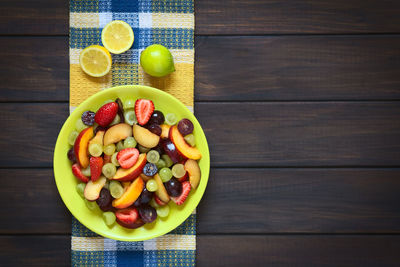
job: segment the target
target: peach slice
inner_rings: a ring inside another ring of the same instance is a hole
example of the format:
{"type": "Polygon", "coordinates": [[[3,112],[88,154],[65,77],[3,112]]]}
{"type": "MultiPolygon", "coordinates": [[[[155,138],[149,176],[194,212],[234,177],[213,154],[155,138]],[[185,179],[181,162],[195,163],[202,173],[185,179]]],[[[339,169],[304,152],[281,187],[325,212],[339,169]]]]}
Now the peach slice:
{"type": "Polygon", "coordinates": [[[200,152],[196,147],[192,147],[186,143],[183,136],[182,135],[179,131],[176,125],[170,128],[169,137],[174,144],[179,153],[185,157],[190,159],[197,160],[201,159],[202,156],[200,152]]]}
{"type": "Polygon", "coordinates": [[[161,125],[160,126],[162,130],[161,137],[162,138],[164,139],[169,137],[169,131],[171,127],[171,126],[166,124],[163,124],[161,125]]]}
{"type": "Polygon", "coordinates": [[[141,145],[148,148],[152,148],[158,145],[160,138],[159,136],[151,132],[147,129],[136,124],[134,124],[133,127],[133,135],[136,141],[141,145]]]}
{"type": "Polygon", "coordinates": [[[191,187],[195,189],[197,188],[200,181],[201,175],[201,171],[197,161],[190,159],[188,159],[184,165],[185,170],[186,170],[189,175],[189,180],[191,187]]]}
{"type": "Polygon", "coordinates": [[[94,181],[90,180],[86,185],[84,191],[84,196],[87,200],[92,201],[94,201],[98,199],[99,198],[101,189],[103,188],[107,180],[104,176],[101,176],[98,180],[94,181]]]}
{"type": "Polygon", "coordinates": [[[120,123],[115,125],[114,125],[108,129],[105,133],[103,142],[105,146],[110,144],[119,142],[119,141],[127,138],[128,137],[132,136],[132,127],[128,124],[124,123],[120,123]]]}
{"type": "Polygon", "coordinates": [[[104,130],[100,130],[96,133],[95,137],[94,137],[90,140],[89,145],[94,144],[98,144],[102,146],[103,146],[103,139],[105,132],[104,130]]]}
{"type": "Polygon", "coordinates": [[[155,193],[160,200],[165,203],[168,203],[170,199],[170,198],[162,181],[158,173],[154,175],[154,178],[157,184],[158,188],[155,192],[155,193]]]}
{"type": "Polygon", "coordinates": [[[77,161],[82,168],[87,168],[89,165],[88,144],[94,135],[93,128],[92,126],[81,131],[77,138],[76,139],[74,146],[74,151],[77,161]]]}
{"type": "Polygon", "coordinates": [[[126,208],[133,204],[137,199],[140,195],[144,187],[144,183],[141,177],[137,177],[129,186],[120,198],[113,200],[112,205],[114,207],[120,209],[126,208]]]}
{"type": "Polygon", "coordinates": [[[120,182],[133,180],[136,178],[141,174],[144,167],[147,161],[146,159],[146,155],[147,154],[144,153],[140,154],[137,161],[134,166],[128,169],[119,168],[116,173],[112,179],[115,180],[122,181],[120,182]]]}

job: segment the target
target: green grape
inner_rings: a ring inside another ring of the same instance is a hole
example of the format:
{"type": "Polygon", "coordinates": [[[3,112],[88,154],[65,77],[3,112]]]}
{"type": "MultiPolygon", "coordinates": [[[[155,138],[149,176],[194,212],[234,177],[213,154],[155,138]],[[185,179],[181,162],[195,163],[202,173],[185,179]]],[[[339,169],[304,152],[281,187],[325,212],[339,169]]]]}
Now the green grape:
{"type": "Polygon", "coordinates": [[[120,117],[117,113],[113,120],[110,124],[110,126],[120,123],[121,119],[120,121],[120,117]]]}
{"type": "Polygon", "coordinates": [[[123,186],[122,186],[120,182],[113,180],[110,182],[109,188],[111,196],[115,198],[120,198],[124,192],[123,186]]]}
{"type": "Polygon", "coordinates": [[[110,211],[106,212],[105,211],[102,215],[104,221],[107,226],[110,226],[114,224],[116,220],[116,217],[114,213],[110,211]]]}
{"type": "MultiPolygon", "coordinates": [[[[102,187],[109,190],[110,179],[109,181],[107,178],[105,185],[102,187]]],[[[103,176],[101,176],[100,178],[101,180],[103,176]]]]}
{"type": "Polygon", "coordinates": [[[177,118],[175,114],[173,113],[169,113],[165,115],[165,122],[169,125],[175,125],[177,122],[177,118]]]}
{"type": "Polygon", "coordinates": [[[145,147],[139,144],[138,147],[138,148],[141,154],[142,153],[146,153],[151,149],[146,147],[145,147]]]}
{"type": "Polygon", "coordinates": [[[112,155],[111,160],[112,164],[116,166],[120,166],[118,160],[117,161],[117,156],[118,152],[116,152],[112,155]]]}
{"type": "Polygon", "coordinates": [[[177,163],[179,164],[175,164],[172,168],[172,173],[174,177],[179,178],[183,177],[186,173],[186,169],[185,171],[184,166],[185,165],[177,163]]]}
{"type": "Polygon", "coordinates": [[[132,148],[136,147],[137,143],[135,139],[133,138],[135,137],[127,137],[124,141],[123,146],[124,144],[124,148],[132,148]]]}
{"type": "Polygon", "coordinates": [[[84,190],[86,186],[86,184],[84,183],[80,183],[76,185],[76,190],[81,197],[84,198],[84,190]]]}
{"type": "Polygon", "coordinates": [[[137,121],[137,120],[135,112],[133,109],[129,109],[124,112],[124,116],[126,123],[130,124],[128,125],[132,125],[138,122],[137,121]]]}
{"type": "Polygon", "coordinates": [[[122,150],[123,148],[124,150],[124,145],[122,141],[119,141],[116,146],[116,149],[118,152],[122,150]]]}
{"type": "Polygon", "coordinates": [[[69,135],[68,138],[68,142],[70,145],[74,145],[75,143],[75,141],[77,137],[80,134],[76,131],[72,131],[69,135]]]}
{"type": "Polygon", "coordinates": [[[105,164],[102,168],[102,173],[103,173],[105,177],[110,178],[111,178],[115,175],[116,171],[116,169],[115,165],[111,163],[109,163],[105,164]]]}
{"type": "Polygon", "coordinates": [[[90,177],[91,176],[91,172],[90,167],[89,165],[87,168],[81,170],[82,174],[87,177],[90,177]]]}
{"type": "Polygon", "coordinates": [[[125,101],[123,105],[124,109],[134,108],[135,106],[135,101],[132,99],[129,99],[125,100],[125,101]]]}
{"type": "Polygon", "coordinates": [[[158,170],[162,169],[162,168],[166,167],[166,164],[164,160],[162,159],[160,159],[156,162],[158,163],[155,163],[158,170]]]}
{"type": "Polygon", "coordinates": [[[149,205],[153,207],[153,208],[157,208],[161,206],[160,205],[159,206],[153,197],[149,203],[149,205]]]}
{"type": "Polygon", "coordinates": [[[110,156],[113,155],[116,149],[116,148],[115,144],[110,144],[108,145],[103,147],[104,152],[105,154],[110,156]]]}
{"type": "Polygon", "coordinates": [[[164,183],[169,181],[172,177],[172,173],[171,169],[167,168],[163,168],[159,171],[159,175],[161,179],[164,183]]]}
{"type": "Polygon", "coordinates": [[[168,216],[170,211],[170,209],[168,205],[163,205],[165,206],[161,206],[156,209],[157,215],[162,218],[164,218],[168,216]]]}
{"type": "Polygon", "coordinates": [[[158,188],[158,186],[155,180],[153,179],[150,179],[148,182],[147,180],[146,187],[149,192],[155,192],[158,188]]]}
{"type": "Polygon", "coordinates": [[[194,147],[196,144],[195,138],[193,134],[189,134],[185,136],[184,135],[184,139],[190,146],[194,147]]]}
{"type": "Polygon", "coordinates": [[[86,205],[88,209],[92,211],[96,209],[97,205],[98,204],[94,201],[89,201],[86,199],[84,200],[86,205]]]}
{"type": "Polygon", "coordinates": [[[161,157],[165,162],[166,163],[166,167],[171,167],[173,165],[173,161],[171,159],[167,154],[163,154],[161,157]]]}
{"type": "Polygon", "coordinates": [[[103,147],[99,144],[95,143],[89,145],[89,150],[88,148],[90,155],[92,155],[94,157],[98,157],[102,155],[103,151],[103,147]]]}
{"type": "Polygon", "coordinates": [[[147,152],[147,156],[146,157],[148,162],[156,164],[160,158],[160,157],[159,153],[155,150],[149,150],[151,151],[147,152]]]}
{"type": "Polygon", "coordinates": [[[88,127],[88,126],[83,123],[80,117],[76,122],[75,126],[77,131],[80,132],[88,127]]]}

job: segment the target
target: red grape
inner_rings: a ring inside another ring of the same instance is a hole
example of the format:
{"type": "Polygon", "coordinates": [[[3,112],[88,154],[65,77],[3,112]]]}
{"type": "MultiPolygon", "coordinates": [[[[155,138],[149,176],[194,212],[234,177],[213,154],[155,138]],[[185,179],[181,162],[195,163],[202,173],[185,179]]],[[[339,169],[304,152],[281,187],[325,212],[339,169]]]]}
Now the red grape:
{"type": "Polygon", "coordinates": [[[178,124],[178,129],[180,133],[184,136],[189,134],[193,132],[194,127],[192,122],[188,119],[184,118],[185,119],[180,120],[178,124]]]}

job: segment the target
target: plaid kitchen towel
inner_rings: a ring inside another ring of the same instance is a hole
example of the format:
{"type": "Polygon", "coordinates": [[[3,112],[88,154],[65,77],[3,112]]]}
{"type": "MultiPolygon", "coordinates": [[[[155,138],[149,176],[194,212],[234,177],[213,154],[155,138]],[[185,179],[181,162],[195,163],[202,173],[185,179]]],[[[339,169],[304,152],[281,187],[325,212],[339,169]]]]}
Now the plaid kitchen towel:
{"type": "MultiPolygon", "coordinates": [[[[97,92],[116,85],[139,84],[148,85],[169,92],[183,102],[193,112],[194,68],[194,45],[193,41],[194,25],[194,0],[70,0],[70,112],[88,97],[97,92]],[[113,64],[109,74],[101,78],[92,78],[83,73],[79,65],[79,54],[85,47],[95,44],[101,45],[101,32],[103,27],[112,20],[122,20],[128,23],[133,28],[135,39],[131,49],[121,55],[112,55],[113,64]],[[140,54],[143,49],[154,43],[161,44],[167,47],[173,55],[176,71],[164,78],[154,78],[144,73],[139,63],[140,54]]],[[[195,266],[196,232],[196,216],[194,212],[186,221],[175,230],[164,236],[143,242],[129,242],[117,241],[101,237],[86,228],[73,218],[71,247],[72,251],[72,266],[81,266],[191,266],[195,266]]]]}

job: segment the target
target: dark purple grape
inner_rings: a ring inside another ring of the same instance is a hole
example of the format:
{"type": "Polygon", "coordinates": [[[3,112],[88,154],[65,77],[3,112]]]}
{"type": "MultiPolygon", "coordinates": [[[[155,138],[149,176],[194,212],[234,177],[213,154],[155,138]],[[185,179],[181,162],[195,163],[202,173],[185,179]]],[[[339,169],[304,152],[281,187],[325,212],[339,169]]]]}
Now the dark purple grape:
{"type": "Polygon", "coordinates": [[[159,136],[161,135],[162,131],[161,127],[157,124],[153,123],[151,125],[150,123],[147,127],[148,130],[153,133],[159,136]]]}
{"type": "Polygon", "coordinates": [[[152,163],[147,163],[144,167],[142,172],[143,172],[144,175],[149,176],[154,176],[157,172],[158,170],[156,165],[152,163]]]}
{"type": "Polygon", "coordinates": [[[120,118],[120,123],[124,123],[124,111],[122,102],[118,97],[115,101],[118,105],[118,114],[120,118]]]}
{"type": "Polygon", "coordinates": [[[182,192],[182,185],[176,178],[172,178],[167,182],[165,183],[165,187],[168,193],[171,197],[179,197],[182,192]]]}
{"type": "Polygon", "coordinates": [[[181,161],[181,157],[177,150],[175,146],[169,139],[165,139],[164,141],[163,139],[163,146],[165,153],[167,153],[169,157],[170,157],[174,164],[181,161]]]}
{"type": "Polygon", "coordinates": [[[96,202],[102,211],[109,211],[113,209],[112,202],[113,199],[111,195],[109,190],[105,188],[102,188],[100,192],[100,195],[96,202]]]}
{"type": "Polygon", "coordinates": [[[194,127],[192,122],[188,119],[184,118],[185,119],[180,120],[178,124],[178,129],[180,133],[184,136],[189,134],[193,132],[194,127]]]}
{"type": "Polygon", "coordinates": [[[82,121],[85,125],[92,126],[94,124],[95,120],[94,121],[95,115],[95,113],[91,111],[85,111],[82,115],[81,117],[82,121]]]}
{"type": "Polygon", "coordinates": [[[164,123],[165,119],[163,113],[161,111],[157,110],[155,110],[151,116],[149,120],[149,124],[156,124],[160,125],[164,123]]]}
{"type": "Polygon", "coordinates": [[[164,151],[162,144],[162,142],[160,139],[160,143],[155,147],[151,149],[154,150],[158,152],[159,154],[160,155],[165,154],[164,151]]]}
{"type": "Polygon", "coordinates": [[[146,204],[150,202],[153,197],[153,192],[148,191],[146,187],[145,186],[141,194],[138,199],[134,202],[134,206],[138,207],[139,206],[143,204],[146,204]]]}
{"type": "Polygon", "coordinates": [[[152,222],[157,218],[157,214],[156,210],[152,207],[148,205],[142,205],[138,207],[139,215],[143,221],[143,222],[147,223],[151,223],[152,222]]]}
{"type": "Polygon", "coordinates": [[[69,160],[74,163],[76,162],[76,158],[73,147],[71,148],[70,148],[67,154],[69,160]]]}

